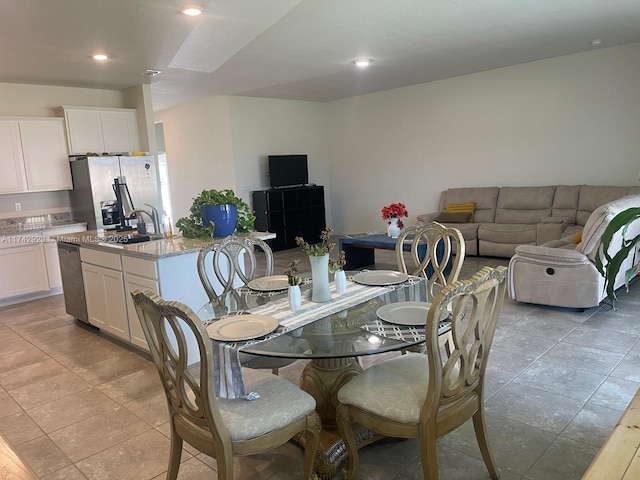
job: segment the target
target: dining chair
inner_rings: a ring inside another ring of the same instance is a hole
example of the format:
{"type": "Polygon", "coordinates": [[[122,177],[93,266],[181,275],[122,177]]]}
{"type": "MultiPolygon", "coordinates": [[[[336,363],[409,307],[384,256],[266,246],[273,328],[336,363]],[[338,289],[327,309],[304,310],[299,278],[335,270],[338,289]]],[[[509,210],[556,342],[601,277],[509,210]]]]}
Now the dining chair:
{"type": "Polygon", "coordinates": [[[485,267],[469,279],[456,281],[443,289],[433,301],[426,319],[426,354],[410,353],[373,365],[344,385],[338,392],[337,421],[340,434],[345,441],[350,461],[342,473],[345,479],[353,479],[359,462],[357,447],[352,428],[353,421],[385,436],[405,438],[418,438],[424,479],[437,480],[436,439],[457,428],[472,418],[481,454],[491,478],[497,479],[499,475],[488,443],[484,413],[484,379],[487,362],[506,287],[506,267],[485,267]],[[453,342],[441,345],[437,338],[440,314],[452,304],[451,327],[453,342]]]}
{"type": "Polygon", "coordinates": [[[435,296],[439,289],[458,279],[465,258],[465,244],[461,231],[455,228],[448,227],[436,222],[432,222],[422,226],[415,225],[405,228],[399,236],[396,245],[396,256],[399,270],[405,273],[422,276],[427,279],[428,290],[431,297],[435,296]],[[405,260],[403,248],[404,243],[411,234],[412,236],[410,254],[414,268],[410,271],[405,260]],[[424,258],[420,258],[420,246],[426,245],[426,251],[424,258]],[[449,264],[451,269],[447,272],[449,264]]]}
{"type": "Polygon", "coordinates": [[[217,479],[233,480],[233,457],[266,452],[290,440],[295,436],[301,435],[304,443],[304,480],[314,478],[313,467],[315,454],[319,439],[320,420],[315,410],[316,403],[313,397],[289,381],[266,372],[244,368],[242,372],[247,390],[256,391],[261,397],[255,400],[216,398],[214,391],[214,361],[212,344],[201,321],[189,307],[179,302],[165,301],[150,291],[136,291],[131,294],[165,392],[170,415],[171,443],[167,479],[176,479],[180,464],[183,441],[217,460],[217,479]]]}
{"type": "MultiPolygon", "coordinates": [[[[197,271],[204,289],[210,301],[214,304],[221,301],[221,296],[226,295],[228,304],[232,302],[237,310],[244,310],[246,305],[241,294],[236,291],[238,278],[244,287],[256,277],[258,269],[258,260],[256,256],[256,247],[264,253],[264,276],[269,276],[273,274],[274,260],[272,249],[264,240],[257,238],[233,236],[224,237],[223,241],[211,243],[201,248],[197,260],[197,271]],[[222,287],[220,294],[216,293],[208,272],[213,272],[217,280],[222,287]]],[[[276,376],[280,368],[289,365],[296,360],[272,358],[246,354],[241,352],[239,356],[241,364],[252,368],[263,369],[270,369],[276,376]]]]}
{"type": "Polygon", "coordinates": [[[198,274],[208,297],[211,301],[215,301],[218,297],[207,272],[213,271],[217,280],[222,287],[221,295],[233,290],[239,286],[235,279],[239,279],[244,286],[256,277],[258,262],[256,255],[256,248],[261,249],[265,257],[264,263],[265,265],[264,276],[269,276],[273,274],[274,262],[273,252],[267,243],[262,239],[249,237],[242,237],[231,235],[218,242],[211,243],[201,249],[198,256],[197,263],[198,274]],[[211,271],[207,267],[207,258],[211,259],[211,271]]]}

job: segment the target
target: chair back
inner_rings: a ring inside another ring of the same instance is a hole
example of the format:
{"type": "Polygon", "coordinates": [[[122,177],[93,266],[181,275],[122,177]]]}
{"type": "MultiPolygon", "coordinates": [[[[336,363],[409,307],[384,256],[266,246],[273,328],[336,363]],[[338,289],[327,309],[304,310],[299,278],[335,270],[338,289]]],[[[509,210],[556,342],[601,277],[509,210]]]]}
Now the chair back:
{"type": "Polygon", "coordinates": [[[428,410],[427,414],[437,413],[440,407],[449,404],[477,403],[468,401],[474,395],[482,402],[482,385],[490,349],[506,288],[506,267],[491,268],[486,266],[469,279],[454,282],[443,289],[433,302],[427,318],[426,342],[429,370],[429,380],[427,398],[424,408],[428,410]],[[451,310],[451,329],[449,341],[441,346],[438,336],[439,319],[445,310],[451,310]]]}
{"type": "Polygon", "coordinates": [[[133,291],[132,297],[154,362],[157,368],[167,399],[170,416],[178,431],[194,431],[213,439],[215,445],[230,445],[231,438],[219,411],[214,388],[214,368],[212,345],[203,323],[189,307],[179,302],[165,301],[150,291],[133,291]]]}
{"type": "Polygon", "coordinates": [[[219,294],[215,290],[209,277],[209,272],[213,271],[217,280],[222,286],[221,294],[227,293],[237,287],[236,278],[244,285],[248,284],[256,275],[257,266],[256,247],[264,252],[266,265],[264,276],[272,276],[274,263],[273,252],[267,243],[259,238],[241,237],[231,235],[224,238],[221,242],[209,244],[200,250],[197,261],[197,268],[199,276],[206,293],[211,301],[217,300],[219,294]],[[208,267],[207,261],[209,257],[212,267],[208,267]]]}
{"type": "Polygon", "coordinates": [[[465,254],[465,243],[461,231],[455,228],[448,227],[436,222],[432,222],[422,226],[414,225],[403,230],[397,240],[396,247],[396,253],[398,268],[403,272],[421,276],[427,279],[430,296],[435,296],[441,288],[457,280],[463,265],[465,254]],[[410,256],[413,261],[414,269],[410,272],[407,266],[403,249],[404,243],[409,235],[413,235],[410,252],[410,256]],[[426,255],[421,260],[419,246],[426,244],[426,255]],[[448,264],[450,264],[450,272],[446,272],[448,264]]]}

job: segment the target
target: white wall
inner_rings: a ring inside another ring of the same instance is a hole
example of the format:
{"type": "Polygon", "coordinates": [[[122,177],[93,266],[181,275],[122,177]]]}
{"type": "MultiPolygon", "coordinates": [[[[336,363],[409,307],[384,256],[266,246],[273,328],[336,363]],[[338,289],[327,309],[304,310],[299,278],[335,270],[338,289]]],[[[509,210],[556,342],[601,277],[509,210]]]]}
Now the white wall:
{"type": "Polygon", "coordinates": [[[163,123],[164,138],[167,160],[172,212],[175,222],[178,218],[188,216],[193,198],[205,189],[236,189],[236,181],[230,122],[228,97],[208,97],[193,103],[155,113],[155,120],[163,123]]]}
{"type": "Polygon", "coordinates": [[[267,155],[308,154],[309,182],[325,186],[327,217],[331,219],[329,197],[329,169],[326,112],[326,105],[322,103],[312,102],[245,97],[229,97],[231,124],[237,187],[236,193],[251,206],[251,191],[269,188],[267,161],[267,155]]]}
{"type": "MultiPolygon", "coordinates": [[[[55,117],[54,109],[63,105],[95,106],[108,107],[124,107],[122,93],[117,91],[80,88],[0,83],[0,116],[55,117]]],[[[53,211],[68,210],[69,202],[67,190],[66,191],[48,192],[0,195],[0,214],[4,217],[14,214],[18,216],[47,213],[53,211]],[[21,202],[23,212],[15,212],[15,202],[21,202]]]]}
{"type": "Polygon", "coordinates": [[[640,168],[640,43],[561,57],[332,102],[328,104],[328,114],[331,199],[333,207],[332,224],[337,232],[383,230],[385,226],[380,216],[381,207],[391,202],[405,202],[410,214],[409,222],[414,222],[416,215],[434,210],[440,192],[448,187],[500,185],[587,184],[637,185],[640,168]]]}
{"type": "Polygon", "coordinates": [[[32,85],[0,83],[0,116],[33,116],[37,117],[56,116],[52,110],[63,105],[86,106],[115,107],[125,107],[121,92],[110,90],[32,85]]]}

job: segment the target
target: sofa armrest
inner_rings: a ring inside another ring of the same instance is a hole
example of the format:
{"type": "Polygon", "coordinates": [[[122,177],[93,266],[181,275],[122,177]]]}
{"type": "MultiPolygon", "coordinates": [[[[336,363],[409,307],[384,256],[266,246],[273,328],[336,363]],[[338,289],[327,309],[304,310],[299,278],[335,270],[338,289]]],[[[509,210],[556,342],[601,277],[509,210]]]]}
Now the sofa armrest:
{"type": "Polygon", "coordinates": [[[424,226],[436,220],[436,219],[440,214],[440,212],[433,212],[429,213],[423,214],[417,216],[416,218],[419,225],[424,226]]]}
{"type": "Polygon", "coordinates": [[[554,248],[541,246],[525,245],[521,245],[516,248],[516,256],[530,260],[547,264],[571,264],[575,265],[592,263],[588,257],[582,253],[572,249],[554,248]]]}

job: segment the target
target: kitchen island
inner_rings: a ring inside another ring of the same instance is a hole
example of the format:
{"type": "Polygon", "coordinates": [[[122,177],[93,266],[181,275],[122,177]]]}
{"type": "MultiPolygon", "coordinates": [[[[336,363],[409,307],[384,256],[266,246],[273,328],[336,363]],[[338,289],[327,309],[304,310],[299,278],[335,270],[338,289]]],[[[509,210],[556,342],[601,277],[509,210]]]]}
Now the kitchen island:
{"type": "MultiPolygon", "coordinates": [[[[130,293],[135,290],[151,290],[165,299],[180,301],[196,311],[208,301],[197,272],[197,259],[200,249],[212,240],[188,239],[181,237],[161,238],[139,243],[117,243],[126,240],[129,232],[111,233],[100,229],[74,234],[57,235],[52,237],[59,242],[79,245],[83,282],[89,323],[106,333],[126,342],[148,351],[148,347],[130,293]]],[[[263,239],[275,238],[275,234],[266,232],[253,232],[246,235],[263,239]]]]}

